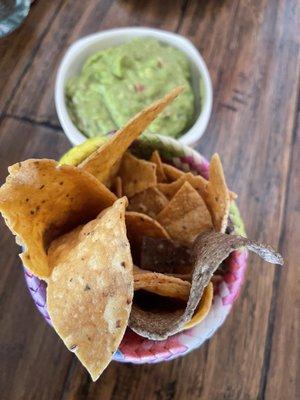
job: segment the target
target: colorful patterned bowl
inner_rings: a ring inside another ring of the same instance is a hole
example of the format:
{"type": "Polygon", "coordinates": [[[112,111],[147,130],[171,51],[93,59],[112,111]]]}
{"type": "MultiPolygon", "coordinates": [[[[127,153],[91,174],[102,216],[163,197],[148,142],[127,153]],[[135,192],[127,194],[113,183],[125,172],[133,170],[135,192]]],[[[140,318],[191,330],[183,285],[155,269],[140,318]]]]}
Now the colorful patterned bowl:
{"type": "MultiPolygon", "coordinates": [[[[137,364],[148,363],[154,363],[173,359],[186,354],[199,346],[206,340],[212,336],[225,320],[239,294],[247,266],[247,258],[248,254],[246,250],[242,249],[232,253],[229,259],[227,272],[214,283],[214,294],[213,303],[209,313],[201,323],[190,329],[177,334],[163,341],[151,341],[136,334],[128,328],[118,350],[114,355],[113,359],[120,362],[129,362],[137,364]]],[[[147,157],[156,149],[161,153],[162,160],[187,172],[191,171],[207,178],[209,163],[199,153],[171,138],[157,135],[150,135],[137,140],[131,147],[132,152],[143,157],[147,157]]],[[[46,299],[46,283],[25,271],[25,276],[28,287],[37,307],[47,322],[51,325],[51,321],[47,310],[46,299]]],[[[235,228],[235,233],[245,235],[243,224],[235,203],[231,205],[230,215],[235,228]]]]}

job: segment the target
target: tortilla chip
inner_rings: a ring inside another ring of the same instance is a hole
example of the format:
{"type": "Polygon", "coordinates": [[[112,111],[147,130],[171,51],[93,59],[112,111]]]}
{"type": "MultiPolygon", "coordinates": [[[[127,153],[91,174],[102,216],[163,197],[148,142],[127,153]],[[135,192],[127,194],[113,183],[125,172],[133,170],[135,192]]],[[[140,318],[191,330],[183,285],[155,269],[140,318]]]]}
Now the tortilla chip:
{"type": "Polygon", "coordinates": [[[113,181],[112,190],[116,195],[119,199],[120,198],[123,196],[122,181],[121,177],[120,176],[116,176],[113,181]]]}
{"type": "Polygon", "coordinates": [[[173,240],[175,240],[184,245],[192,244],[197,235],[213,228],[211,216],[206,206],[204,201],[195,189],[191,186],[189,182],[185,182],[168,204],[157,216],[157,219],[168,232],[173,240]]]}
{"type": "Polygon", "coordinates": [[[199,175],[194,175],[191,173],[185,173],[179,178],[177,180],[170,183],[158,183],[157,188],[169,199],[171,199],[182,186],[185,182],[189,182],[194,189],[199,193],[202,198],[204,198],[206,188],[208,181],[199,175]]]}
{"type": "Polygon", "coordinates": [[[163,168],[164,172],[167,177],[169,181],[174,181],[178,179],[185,174],[184,172],[171,165],[163,163],[163,168]]]}
{"type": "Polygon", "coordinates": [[[143,269],[166,274],[170,274],[178,276],[181,275],[190,275],[192,271],[192,266],[191,249],[187,247],[176,244],[172,240],[164,238],[158,238],[144,237],[142,242],[141,251],[141,258],[140,267],[143,269]]]}
{"type": "Polygon", "coordinates": [[[213,298],[213,284],[210,282],[206,288],[204,290],[203,294],[191,320],[184,325],[184,330],[189,329],[199,324],[207,315],[211,307],[213,298]]]}
{"type": "Polygon", "coordinates": [[[185,309],[172,310],[170,311],[164,310],[160,313],[146,309],[141,305],[134,301],[129,321],[130,328],[142,336],[146,337],[153,340],[163,340],[172,335],[182,330],[192,318],[205,289],[209,283],[213,274],[221,263],[228,257],[231,252],[242,247],[246,247],[260,256],[266,261],[282,265],[283,260],[280,254],[275,252],[270,246],[263,245],[240,236],[225,234],[213,231],[210,231],[198,236],[193,245],[194,264],[193,271],[191,293],[185,309]]]}
{"type": "Polygon", "coordinates": [[[49,260],[53,270],[51,277],[48,281],[47,294],[47,306],[54,328],[64,342],[68,349],[75,353],[95,381],[106,367],[120,344],[126,329],[133,295],[133,285],[132,262],[129,244],[126,236],[125,217],[126,198],[122,198],[116,201],[113,206],[103,211],[96,219],[56,240],[51,244],[49,251],[49,260]]]}
{"type": "Polygon", "coordinates": [[[130,198],[136,194],[145,190],[150,187],[156,186],[157,182],[156,177],[156,164],[150,162],[142,159],[139,159],[127,152],[123,157],[119,172],[122,180],[123,186],[124,194],[130,198]]]}
{"type": "Polygon", "coordinates": [[[144,236],[156,238],[169,238],[169,236],[165,229],[161,226],[159,222],[150,217],[145,214],[140,213],[131,211],[127,211],[126,214],[126,220],[127,236],[129,240],[131,246],[131,250],[134,262],[139,265],[140,261],[140,257],[142,241],[144,236]]]}
{"type": "Polygon", "coordinates": [[[230,197],[228,188],[226,183],[224,174],[221,162],[218,154],[214,154],[211,159],[209,169],[209,179],[208,184],[206,190],[205,200],[211,214],[215,230],[224,233],[226,229],[228,221],[229,212],[230,204],[230,197]]]}
{"type": "MultiPolygon", "coordinates": [[[[206,195],[206,190],[208,182],[206,179],[199,175],[195,175],[190,172],[186,173],[183,173],[179,178],[174,181],[168,183],[164,183],[158,182],[157,188],[170,200],[180,188],[186,181],[190,183],[194,188],[200,194],[203,199],[206,199],[207,193],[206,195]]],[[[236,200],[238,196],[235,192],[229,191],[230,199],[232,201],[236,200]]]]}
{"type": "Polygon", "coordinates": [[[153,103],[148,107],[143,110],[134,117],[122,128],[117,131],[117,133],[112,136],[110,140],[93,153],[82,162],[79,167],[97,177],[97,179],[104,183],[108,182],[112,179],[114,174],[112,172],[116,173],[118,169],[113,167],[118,165],[119,161],[125,152],[136,138],[145,130],[158,115],[162,111],[182,92],[183,88],[178,86],[161,99],[153,103]]]}
{"type": "Polygon", "coordinates": [[[173,273],[171,274],[166,274],[167,276],[171,276],[177,278],[178,278],[185,281],[191,282],[191,273],[173,273]]]}
{"type": "Polygon", "coordinates": [[[153,272],[143,270],[136,267],[134,269],[134,290],[144,290],[165,297],[169,297],[179,299],[184,301],[188,300],[191,284],[188,282],[181,279],[175,277],[153,272]]]}
{"type": "Polygon", "coordinates": [[[94,177],[75,167],[64,165],[60,166],[53,160],[44,159],[38,160],[30,159],[9,167],[9,175],[5,183],[0,189],[0,210],[8,226],[25,248],[24,252],[21,256],[24,266],[30,270],[34,275],[44,279],[49,276],[51,272],[46,252],[49,244],[55,238],[71,229],[96,217],[100,211],[113,204],[116,199],[115,195],[110,191],[94,177]]]}
{"type": "Polygon", "coordinates": [[[139,193],[132,197],[129,202],[128,211],[132,211],[141,212],[148,215],[153,218],[168,204],[167,198],[155,187],[151,187],[139,193]]]}
{"type": "Polygon", "coordinates": [[[169,236],[165,229],[161,226],[159,222],[148,216],[144,214],[132,211],[128,211],[126,214],[126,224],[128,237],[132,237],[136,240],[142,241],[142,237],[145,236],[155,238],[169,238],[169,236]]]}
{"type": "Polygon", "coordinates": [[[156,170],[157,181],[160,182],[166,182],[167,180],[167,178],[163,168],[163,165],[158,151],[156,149],[152,154],[150,161],[156,164],[157,167],[156,170]]]}

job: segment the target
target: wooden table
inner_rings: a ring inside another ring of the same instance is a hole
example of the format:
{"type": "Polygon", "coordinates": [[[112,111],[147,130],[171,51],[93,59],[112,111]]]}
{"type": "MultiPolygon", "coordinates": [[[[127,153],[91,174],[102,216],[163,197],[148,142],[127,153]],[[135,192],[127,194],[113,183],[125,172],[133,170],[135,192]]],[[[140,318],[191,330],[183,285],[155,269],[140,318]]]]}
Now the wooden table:
{"type": "Polygon", "coordinates": [[[58,157],[71,146],[61,130],[54,108],[53,91],[57,66],[66,49],[74,40],[89,33],[114,27],[131,25],[156,27],[178,32],[192,40],[204,56],[212,76],[214,91],[214,104],[212,117],[206,133],[196,147],[207,157],[217,150],[221,155],[230,186],[239,194],[238,203],[246,224],[249,236],[269,243],[283,253],[287,267],[283,269],[273,267],[252,256],[242,293],[226,323],[211,340],[188,356],[164,364],[135,366],[112,363],[94,385],[85,371],[52,330],[48,327],[34,307],[26,287],[14,240],[1,219],[0,234],[1,258],[0,301],[0,398],[14,400],[102,399],[107,400],[135,399],[178,400],[202,399],[211,400],[300,399],[299,374],[299,321],[296,308],[299,302],[300,218],[300,127],[299,121],[300,9],[298,0],[164,0],[118,0],[84,1],[40,0],[33,5],[29,16],[20,29],[0,42],[0,180],[4,181],[8,165],[30,157],[58,157]]]}

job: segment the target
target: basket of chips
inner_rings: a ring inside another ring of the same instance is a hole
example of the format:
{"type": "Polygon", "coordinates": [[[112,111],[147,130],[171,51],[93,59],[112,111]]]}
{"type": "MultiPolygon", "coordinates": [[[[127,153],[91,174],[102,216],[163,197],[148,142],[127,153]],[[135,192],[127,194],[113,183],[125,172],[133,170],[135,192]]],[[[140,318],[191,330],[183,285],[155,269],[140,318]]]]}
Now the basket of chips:
{"type": "Polygon", "coordinates": [[[247,265],[248,250],[255,252],[268,262],[282,264],[282,257],[271,248],[247,239],[235,200],[237,195],[228,189],[219,155],[215,154],[209,163],[196,151],[168,137],[141,134],[159,113],[180,93],[180,88],[175,90],[140,113],[107,140],[97,139],[80,145],[80,157],[69,157],[77,151],[73,149],[59,163],[53,160],[29,160],[10,166],[7,180],[0,190],[0,210],[7,224],[23,247],[21,256],[24,266],[26,281],[36,305],[50,325],[54,328],[69,350],[73,351],[95,381],[111,360],[136,363],[154,363],[173,359],[183,355],[198,347],[222,325],[240,291],[247,265]]]}

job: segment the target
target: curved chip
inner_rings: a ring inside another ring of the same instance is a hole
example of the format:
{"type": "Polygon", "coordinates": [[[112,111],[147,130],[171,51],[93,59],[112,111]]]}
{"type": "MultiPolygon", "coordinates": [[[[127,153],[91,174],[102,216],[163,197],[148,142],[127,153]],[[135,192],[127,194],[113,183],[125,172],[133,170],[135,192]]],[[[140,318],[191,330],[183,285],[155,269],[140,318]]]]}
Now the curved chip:
{"type": "Polygon", "coordinates": [[[117,197],[91,175],[72,166],[60,165],[53,160],[43,159],[31,159],[15,164],[9,168],[10,175],[6,178],[6,182],[0,189],[0,210],[8,226],[26,249],[21,256],[23,263],[32,273],[40,278],[47,278],[51,272],[46,253],[48,246],[53,239],[73,228],[94,218],[105,208],[113,204],[117,197]]]}
{"type": "Polygon", "coordinates": [[[283,260],[280,254],[275,252],[271,247],[250,240],[244,237],[220,233],[212,231],[198,236],[193,246],[194,264],[190,296],[185,309],[168,312],[165,310],[159,314],[159,313],[143,309],[139,304],[133,303],[132,311],[130,316],[129,325],[136,333],[153,340],[162,340],[182,330],[185,325],[190,322],[199,303],[205,288],[209,283],[214,273],[223,260],[227,258],[231,252],[245,246],[250,250],[262,257],[265,261],[282,265],[283,260]]]}
{"type": "Polygon", "coordinates": [[[211,307],[213,298],[213,284],[210,282],[206,288],[204,290],[203,294],[191,320],[185,324],[183,328],[184,330],[189,329],[200,323],[207,315],[211,307]]]}
{"type": "Polygon", "coordinates": [[[143,132],[158,115],[161,112],[182,92],[183,88],[181,87],[176,87],[161,99],[153,103],[135,116],[123,127],[117,131],[115,135],[107,142],[83,161],[79,166],[81,168],[97,177],[102,182],[106,183],[113,177],[113,173],[117,172],[115,167],[125,152],[136,138],[143,132]]]}
{"type": "Polygon", "coordinates": [[[133,285],[132,262],[129,243],[126,236],[125,215],[126,197],[116,201],[113,206],[103,211],[97,218],[52,242],[49,251],[49,260],[53,270],[52,274],[48,281],[47,294],[47,306],[54,328],[69,349],[74,352],[81,362],[88,370],[94,382],[108,364],[121,341],[126,328],[131,307],[133,292],[133,285]]]}
{"type": "Polygon", "coordinates": [[[188,300],[190,290],[191,286],[190,282],[188,282],[179,278],[171,276],[144,270],[134,266],[134,290],[140,290],[142,289],[155,294],[166,297],[169,297],[186,301],[188,300]]]}

